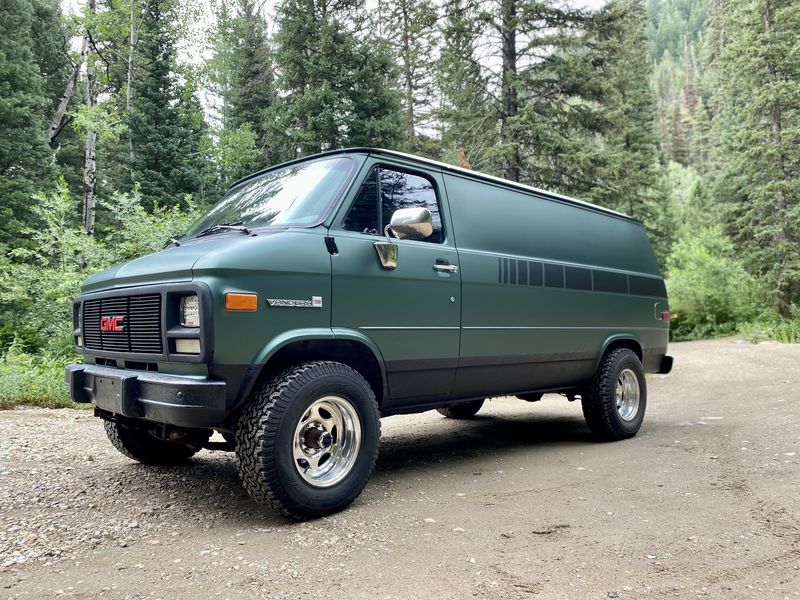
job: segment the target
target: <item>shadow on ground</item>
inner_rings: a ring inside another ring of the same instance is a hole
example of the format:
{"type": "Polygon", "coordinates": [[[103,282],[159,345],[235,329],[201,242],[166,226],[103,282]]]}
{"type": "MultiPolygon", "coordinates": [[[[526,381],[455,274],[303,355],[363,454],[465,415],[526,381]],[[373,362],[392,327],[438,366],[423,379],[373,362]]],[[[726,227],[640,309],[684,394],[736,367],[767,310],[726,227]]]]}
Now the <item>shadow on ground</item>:
{"type": "MultiPolygon", "coordinates": [[[[467,420],[427,420],[404,431],[391,426],[382,439],[381,450],[374,478],[379,482],[388,473],[395,482],[411,481],[423,470],[430,474],[432,470],[453,471],[467,467],[478,458],[489,456],[500,458],[524,451],[547,451],[555,447],[565,448],[592,444],[591,436],[581,417],[544,417],[540,415],[506,416],[486,415],[467,420]]],[[[235,456],[231,453],[204,451],[192,460],[191,467],[158,467],[129,462],[96,470],[98,484],[110,487],[109,494],[123,494],[145,506],[161,506],[180,513],[203,525],[213,522],[217,524],[246,521],[249,526],[266,527],[287,525],[286,520],[275,512],[264,509],[249,499],[239,480],[235,456]]]]}

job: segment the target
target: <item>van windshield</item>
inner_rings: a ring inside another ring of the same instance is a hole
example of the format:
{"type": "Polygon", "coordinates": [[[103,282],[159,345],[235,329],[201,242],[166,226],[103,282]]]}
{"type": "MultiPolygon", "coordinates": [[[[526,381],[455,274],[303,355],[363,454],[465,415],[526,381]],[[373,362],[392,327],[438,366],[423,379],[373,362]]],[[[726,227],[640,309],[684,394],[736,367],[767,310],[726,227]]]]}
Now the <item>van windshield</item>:
{"type": "Polygon", "coordinates": [[[201,233],[217,229],[224,230],[228,226],[241,226],[247,228],[282,225],[313,226],[319,221],[352,170],[354,163],[349,157],[335,157],[301,163],[273,171],[247,181],[230,190],[211,210],[191,227],[184,237],[192,237],[201,233]]]}

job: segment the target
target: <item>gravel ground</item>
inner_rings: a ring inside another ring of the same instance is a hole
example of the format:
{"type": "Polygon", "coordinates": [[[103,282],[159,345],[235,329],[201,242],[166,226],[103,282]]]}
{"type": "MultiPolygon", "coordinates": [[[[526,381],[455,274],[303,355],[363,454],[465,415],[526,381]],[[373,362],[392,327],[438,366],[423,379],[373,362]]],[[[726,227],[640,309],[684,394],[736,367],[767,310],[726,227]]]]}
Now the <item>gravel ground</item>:
{"type": "Polygon", "coordinates": [[[672,345],[677,367],[671,376],[650,376],[648,415],[641,433],[629,442],[593,444],[577,406],[553,395],[534,405],[510,398],[491,401],[472,422],[449,421],[434,413],[384,419],[382,452],[375,476],[353,508],[334,516],[297,525],[257,506],[247,498],[238,481],[234,456],[205,450],[188,466],[177,468],[144,467],[125,458],[107,443],[100,423],[89,411],[25,409],[0,412],[0,598],[525,598],[800,598],[800,346],[744,343],[727,339],[672,345]]]}

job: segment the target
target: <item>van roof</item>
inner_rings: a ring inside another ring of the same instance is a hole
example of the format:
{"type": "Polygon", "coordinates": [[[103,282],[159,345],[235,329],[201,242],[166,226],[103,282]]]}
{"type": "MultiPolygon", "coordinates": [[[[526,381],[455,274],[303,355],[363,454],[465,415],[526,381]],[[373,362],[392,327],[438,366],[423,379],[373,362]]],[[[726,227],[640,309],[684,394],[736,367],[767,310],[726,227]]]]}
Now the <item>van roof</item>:
{"type": "Polygon", "coordinates": [[[543,197],[563,202],[587,209],[603,213],[640,224],[639,220],[623,213],[588,202],[557,193],[540,189],[531,186],[431,159],[397,151],[371,147],[351,147],[322,152],[289,161],[272,166],[247,176],[234,183],[231,187],[234,187],[243,182],[262,173],[278,168],[321,157],[346,154],[361,153],[399,158],[424,165],[433,167],[467,177],[522,190],[535,193],[543,197]]]}

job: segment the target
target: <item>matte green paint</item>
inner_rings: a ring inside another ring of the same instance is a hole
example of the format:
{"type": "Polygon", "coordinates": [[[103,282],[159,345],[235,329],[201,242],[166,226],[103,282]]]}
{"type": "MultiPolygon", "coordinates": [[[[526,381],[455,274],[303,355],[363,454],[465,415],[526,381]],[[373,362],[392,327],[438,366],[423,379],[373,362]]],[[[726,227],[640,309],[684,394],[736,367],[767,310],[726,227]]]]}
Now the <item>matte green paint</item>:
{"type": "MultiPolygon", "coordinates": [[[[384,158],[366,160],[352,190],[333,223],[331,234],[336,240],[338,253],[331,257],[333,289],[332,326],[362,330],[380,350],[386,365],[390,401],[413,397],[428,398],[431,402],[449,397],[456,369],[460,336],[459,330],[461,307],[460,275],[436,272],[433,267],[437,262],[458,265],[458,255],[451,235],[441,244],[407,240],[394,240],[399,244],[398,265],[394,270],[383,269],[377,259],[374,242],[386,240],[383,235],[369,235],[341,230],[341,224],[364,179],[376,164],[420,170],[406,162],[384,158]],[[427,372],[425,377],[418,376],[423,368],[427,372]]],[[[441,190],[443,181],[439,172],[423,171],[441,190]]],[[[444,222],[448,220],[445,204],[442,208],[444,222]]]]}
{"type": "Polygon", "coordinates": [[[203,255],[195,264],[193,270],[195,278],[208,284],[212,292],[214,331],[214,362],[222,364],[258,364],[271,340],[291,331],[304,330],[330,330],[331,302],[330,258],[324,242],[326,231],[322,228],[308,229],[291,229],[283,232],[249,237],[239,233],[221,234],[216,250],[203,255]],[[230,311],[225,308],[225,294],[229,292],[245,292],[258,294],[258,311],[230,311]],[[267,299],[311,300],[312,296],[322,296],[322,308],[305,308],[268,306],[267,299]]]}
{"type": "MultiPolygon", "coordinates": [[[[194,280],[206,283],[211,291],[211,306],[201,307],[213,316],[214,354],[210,362],[217,365],[261,365],[289,342],[314,339],[347,339],[365,343],[385,370],[388,386],[386,404],[395,411],[408,404],[420,408],[458,398],[576,386],[589,377],[604,348],[615,339],[636,340],[646,352],[666,353],[669,324],[657,318],[668,306],[664,299],[622,294],[505,284],[498,281],[498,261],[502,258],[545,261],[661,277],[643,227],[633,220],[564,199],[486,180],[442,165],[382,151],[354,151],[359,167],[345,194],[319,227],[263,230],[254,236],[232,231],[215,234],[113,268],[87,279],[84,292],[156,283],[194,280]],[[439,191],[446,240],[441,244],[398,239],[398,269],[382,269],[373,245],[384,237],[343,231],[340,225],[364,177],[375,164],[402,166],[433,178],[439,191]],[[224,299],[226,292],[245,292],[258,294],[258,311],[226,311],[224,299]],[[312,296],[322,296],[322,308],[275,307],[267,305],[267,298],[311,300],[312,296]],[[458,274],[444,274],[433,269],[438,261],[460,266],[458,274]],[[324,237],[333,236],[338,252],[330,255],[324,237]]],[[[185,365],[161,364],[161,372],[198,373],[185,365]]]]}

